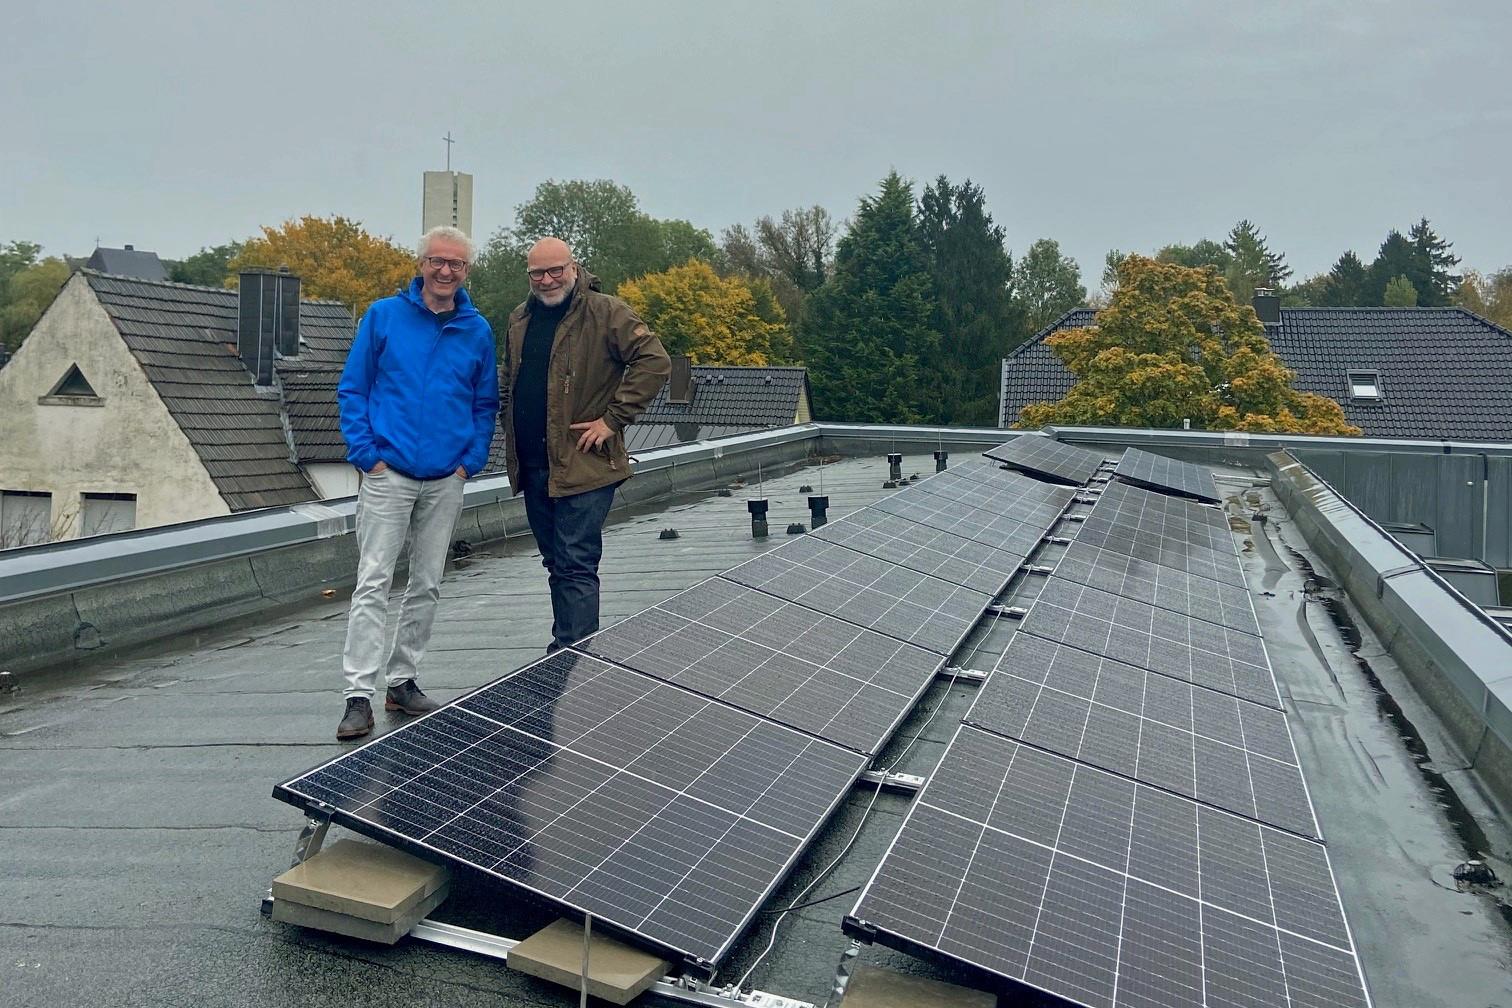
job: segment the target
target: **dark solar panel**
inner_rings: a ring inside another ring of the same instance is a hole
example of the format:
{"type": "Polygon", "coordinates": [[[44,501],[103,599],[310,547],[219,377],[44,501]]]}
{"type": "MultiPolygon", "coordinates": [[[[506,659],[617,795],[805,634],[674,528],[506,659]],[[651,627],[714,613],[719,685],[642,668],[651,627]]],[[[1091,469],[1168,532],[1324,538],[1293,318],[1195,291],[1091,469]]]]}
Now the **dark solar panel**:
{"type": "Polygon", "coordinates": [[[1156,564],[1151,561],[1103,549],[1079,541],[1071,544],[1056,565],[1055,572],[1058,577],[1257,636],[1261,633],[1247,589],[1156,564]]]}
{"type": "Polygon", "coordinates": [[[856,551],[995,596],[1023,563],[1026,554],[1000,549],[872,508],[865,508],[813,531],[816,538],[839,543],[856,551]]]}
{"type": "Polygon", "coordinates": [[[865,757],[643,675],[565,650],[275,788],[275,796],[300,806],[324,802],[336,821],[380,840],[469,868],[580,911],[686,958],[713,963],[720,959],[866,764],[865,757]]]}
{"type": "Polygon", "coordinates": [[[1003,462],[1022,470],[1077,485],[1084,485],[1091,479],[1103,461],[1102,456],[1090,451],[1065,444],[1048,437],[1025,434],[984,453],[988,458],[1003,462]]]}
{"type": "Polygon", "coordinates": [[[1021,631],[1235,696],[1278,709],[1282,706],[1262,640],[1258,637],[1052,576],[1031,606],[1021,631]]]}
{"type": "Polygon", "coordinates": [[[579,644],[577,648],[862,752],[876,753],[933,678],[942,663],[941,655],[717,577],[692,588],[650,609],[626,618],[579,644]]]}
{"type": "Polygon", "coordinates": [[[984,510],[996,515],[1048,529],[1077,492],[1071,488],[1048,485],[1018,474],[1005,473],[1002,478],[989,483],[948,471],[936,475],[902,492],[898,496],[914,496],[921,492],[953,502],[984,510]]]}
{"type": "Polygon", "coordinates": [[[1028,555],[1039,546],[1053,518],[1046,518],[1042,524],[1028,523],[931,494],[913,490],[884,498],[867,509],[908,519],[921,525],[971,539],[1009,553],[1028,555]]]}
{"type": "Polygon", "coordinates": [[[949,655],[967,634],[992,597],[807,535],[735,567],[725,574],[725,578],[928,649],[942,655],[949,655]]]}
{"type": "Polygon", "coordinates": [[[981,482],[991,483],[1005,481],[1009,471],[1001,463],[982,458],[968,458],[963,461],[951,463],[947,471],[956,476],[981,482]]]}
{"type": "Polygon", "coordinates": [[[967,722],[1033,745],[1306,836],[1321,836],[1283,712],[1025,634],[1015,636],[965,718],[967,722]]]}
{"type": "Polygon", "coordinates": [[[1073,531],[1076,541],[1237,587],[1245,586],[1244,576],[1230,536],[1227,542],[1216,536],[1206,539],[1214,543],[1212,547],[1201,545],[1204,537],[1189,528],[1174,528],[1147,518],[1136,524],[1122,524],[1111,520],[1095,508],[1073,531]]]}
{"type": "Polygon", "coordinates": [[[1160,490],[1178,493],[1205,501],[1217,502],[1221,500],[1215,484],[1212,470],[1206,467],[1180,461],[1134,448],[1127,448],[1115,470],[1116,476],[1134,483],[1160,490]]]}
{"type": "Polygon", "coordinates": [[[929,950],[1078,1004],[1106,1008],[1177,1008],[1224,1005],[1362,1008],[1370,1003],[1323,845],[963,725],[847,921],[848,930],[912,951],[929,950]]]}

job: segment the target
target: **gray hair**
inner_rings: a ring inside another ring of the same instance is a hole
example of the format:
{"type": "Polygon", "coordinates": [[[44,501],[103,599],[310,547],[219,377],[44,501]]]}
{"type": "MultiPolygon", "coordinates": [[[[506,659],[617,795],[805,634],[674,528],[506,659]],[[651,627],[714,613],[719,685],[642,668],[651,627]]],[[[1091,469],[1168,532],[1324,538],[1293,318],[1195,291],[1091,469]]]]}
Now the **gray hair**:
{"type": "Polygon", "coordinates": [[[417,248],[417,259],[423,259],[428,255],[432,242],[438,239],[449,241],[462,245],[466,250],[466,259],[469,264],[474,261],[476,253],[476,244],[468,235],[456,227],[441,225],[430,229],[420,238],[417,248]]]}

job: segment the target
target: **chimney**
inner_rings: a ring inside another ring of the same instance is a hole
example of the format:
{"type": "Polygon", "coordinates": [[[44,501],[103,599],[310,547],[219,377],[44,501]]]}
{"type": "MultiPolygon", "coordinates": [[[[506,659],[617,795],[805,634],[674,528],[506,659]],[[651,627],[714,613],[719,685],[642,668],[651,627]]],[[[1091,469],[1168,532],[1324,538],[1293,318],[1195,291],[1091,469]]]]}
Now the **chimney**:
{"type": "Polygon", "coordinates": [[[237,347],[239,356],[253,377],[255,385],[265,387],[272,386],[275,354],[294,357],[298,353],[300,280],[284,267],[278,273],[260,269],[245,270],[239,273],[237,347]]]}
{"type": "Polygon", "coordinates": [[[691,370],[691,359],[686,355],[676,355],[671,358],[671,371],[669,380],[667,402],[671,404],[691,404],[694,393],[691,370]]]}
{"type": "Polygon", "coordinates": [[[134,251],[134,245],[129,243],[124,245],[124,251],[134,251]]]}
{"type": "Polygon", "coordinates": [[[289,266],[280,266],[274,281],[277,289],[276,302],[278,307],[276,348],[279,355],[285,357],[294,357],[300,353],[300,323],[301,279],[290,272],[289,266]]]}
{"type": "Polygon", "coordinates": [[[1261,323],[1268,327],[1277,326],[1281,323],[1280,312],[1280,301],[1278,293],[1275,289],[1257,287],[1254,292],[1252,303],[1253,308],[1261,323]]]}

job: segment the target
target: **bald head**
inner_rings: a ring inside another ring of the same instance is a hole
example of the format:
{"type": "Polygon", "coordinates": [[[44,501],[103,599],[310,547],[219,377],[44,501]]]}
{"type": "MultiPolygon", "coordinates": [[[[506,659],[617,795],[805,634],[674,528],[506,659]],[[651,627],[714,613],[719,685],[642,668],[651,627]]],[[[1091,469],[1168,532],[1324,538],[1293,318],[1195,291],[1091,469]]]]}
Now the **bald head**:
{"type": "Polygon", "coordinates": [[[573,290],[577,279],[577,272],[569,246],[561,238],[547,237],[539,240],[532,246],[527,255],[527,268],[532,294],[544,305],[553,307],[562,303],[573,290]]]}

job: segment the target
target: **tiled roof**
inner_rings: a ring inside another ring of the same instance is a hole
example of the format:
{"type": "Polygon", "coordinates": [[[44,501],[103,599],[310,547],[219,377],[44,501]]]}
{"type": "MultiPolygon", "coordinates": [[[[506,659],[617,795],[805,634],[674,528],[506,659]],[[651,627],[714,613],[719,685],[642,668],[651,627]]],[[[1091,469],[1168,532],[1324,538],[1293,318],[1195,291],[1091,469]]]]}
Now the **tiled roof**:
{"type": "Polygon", "coordinates": [[[294,370],[284,365],[279,371],[285,408],[298,460],[303,463],[322,462],[345,462],[347,453],[346,445],[341,435],[336,399],[336,388],[341,372],[335,369],[313,370],[294,370]]]}
{"type": "MultiPolygon", "coordinates": [[[[1512,333],[1461,308],[1281,308],[1281,325],[1268,330],[1274,351],[1297,375],[1295,387],[1339,400],[1347,418],[1367,436],[1492,441],[1512,441],[1512,333]],[[1379,401],[1355,400],[1348,395],[1347,372],[1357,370],[1378,371],[1382,397],[1379,401]]],[[[1025,403],[1061,398],[1072,385],[1072,376],[1043,340],[1056,331],[1090,324],[1096,316],[1091,309],[1077,309],[1062,317],[1003,360],[1001,422],[1011,426],[1025,403]]]]}
{"type": "Polygon", "coordinates": [[[128,248],[121,249],[97,247],[83,265],[87,268],[110,274],[157,281],[167,281],[168,272],[156,253],[128,248]]]}
{"type": "MultiPolygon", "coordinates": [[[[257,390],[236,352],[237,292],[230,290],[151,281],[84,270],[88,283],[177,423],[184,431],[228,506],[234,511],[317,500],[316,492],[294,461],[278,394],[257,390]]],[[[301,354],[278,362],[279,380],[292,382],[288,428],[303,461],[328,461],[336,407],[334,397],[322,398],[343,362],[354,331],[350,312],[340,303],[305,301],[301,307],[301,354]]]]}
{"type": "Polygon", "coordinates": [[[801,367],[749,367],[696,365],[692,367],[692,403],[672,404],[667,401],[671,383],[665,384],[645,412],[626,432],[626,448],[633,452],[741,432],[793,425],[807,388],[807,370],[801,367]]]}

